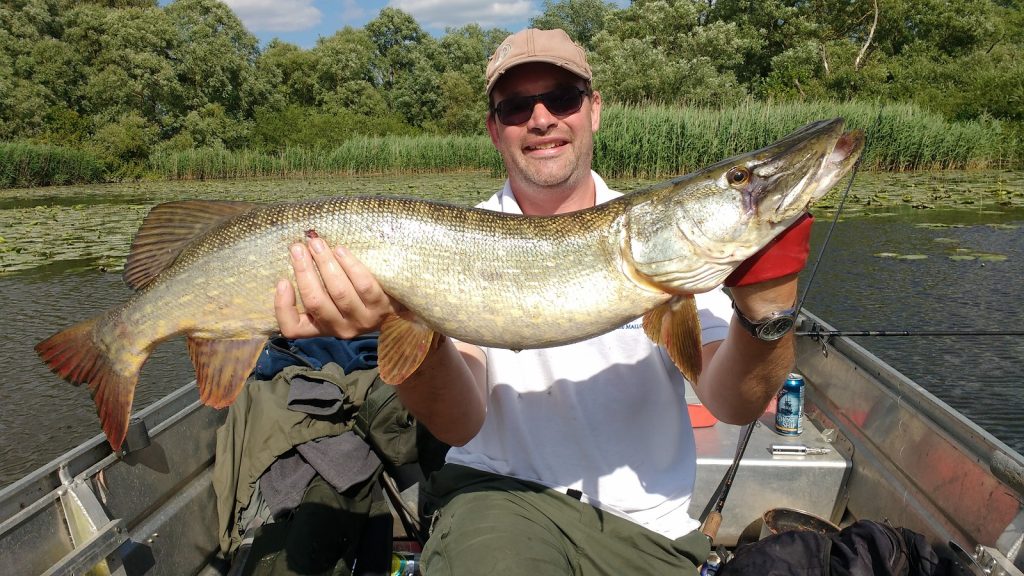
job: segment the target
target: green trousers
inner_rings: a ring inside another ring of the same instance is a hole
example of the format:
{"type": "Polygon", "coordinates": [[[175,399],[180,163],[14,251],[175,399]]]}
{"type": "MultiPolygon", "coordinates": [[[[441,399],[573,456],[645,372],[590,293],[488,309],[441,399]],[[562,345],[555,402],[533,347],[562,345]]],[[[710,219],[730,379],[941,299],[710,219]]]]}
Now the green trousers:
{"type": "Polygon", "coordinates": [[[613,514],[597,509],[570,496],[532,483],[448,463],[432,476],[425,488],[428,501],[437,508],[431,534],[422,555],[424,573],[428,576],[465,576],[487,574],[506,576],[549,576],[694,575],[710,550],[707,537],[695,531],[674,541],[613,514]]]}

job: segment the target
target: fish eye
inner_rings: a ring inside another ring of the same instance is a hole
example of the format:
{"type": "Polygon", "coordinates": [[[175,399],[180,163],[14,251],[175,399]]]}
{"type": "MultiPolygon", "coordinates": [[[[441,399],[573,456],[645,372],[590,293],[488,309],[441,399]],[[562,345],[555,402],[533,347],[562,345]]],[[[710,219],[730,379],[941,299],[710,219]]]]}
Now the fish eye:
{"type": "Polygon", "coordinates": [[[750,170],[741,166],[736,166],[729,170],[726,175],[727,180],[730,185],[739,185],[744,184],[750,180],[750,170]]]}

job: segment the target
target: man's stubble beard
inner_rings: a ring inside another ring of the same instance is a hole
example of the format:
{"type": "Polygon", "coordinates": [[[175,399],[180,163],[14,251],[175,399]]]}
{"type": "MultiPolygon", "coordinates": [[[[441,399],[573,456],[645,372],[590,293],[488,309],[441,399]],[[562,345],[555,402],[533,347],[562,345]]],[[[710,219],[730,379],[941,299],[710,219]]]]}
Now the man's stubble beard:
{"type": "Polygon", "coordinates": [[[560,158],[555,162],[539,161],[532,161],[519,151],[502,153],[507,167],[514,167],[515,176],[510,169],[510,178],[514,181],[519,180],[522,184],[539,189],[548,188],[567,188],[572,189],[589,176],[593,155],[592,139],[583,142],[576,140],[571,143],[573,151],[571,155],[560,158]]]}

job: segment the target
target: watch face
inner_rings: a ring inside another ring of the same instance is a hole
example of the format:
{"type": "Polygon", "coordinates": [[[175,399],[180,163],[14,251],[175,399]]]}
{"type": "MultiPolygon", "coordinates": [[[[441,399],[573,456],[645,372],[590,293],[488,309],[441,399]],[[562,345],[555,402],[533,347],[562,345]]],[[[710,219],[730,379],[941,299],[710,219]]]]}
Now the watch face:
{"type": "Polygon", "coordinates": [[[759,327],[756,335],[762,340],[769,341],[773,341],[778,339],[785,335],[792,328],[795,323],[795,318],[788,316],[782,316],[768,320],[759,327]]]}

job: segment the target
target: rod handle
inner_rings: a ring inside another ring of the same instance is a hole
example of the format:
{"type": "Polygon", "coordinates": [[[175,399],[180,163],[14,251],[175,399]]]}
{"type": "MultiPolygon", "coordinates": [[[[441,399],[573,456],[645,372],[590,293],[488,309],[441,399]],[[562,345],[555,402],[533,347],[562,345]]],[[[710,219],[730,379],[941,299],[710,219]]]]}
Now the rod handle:
{"type": "Polygon", "coordinates": [[[701,532],[707,536],[712,542],[716,539],[718,531],[722,522],[722,514],[717,511],[712,511],[707,517],[701,527],[701,532]]]}

